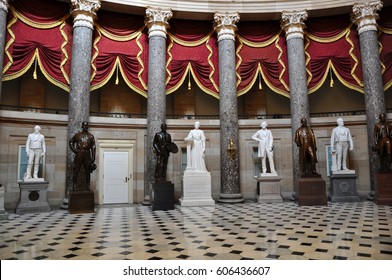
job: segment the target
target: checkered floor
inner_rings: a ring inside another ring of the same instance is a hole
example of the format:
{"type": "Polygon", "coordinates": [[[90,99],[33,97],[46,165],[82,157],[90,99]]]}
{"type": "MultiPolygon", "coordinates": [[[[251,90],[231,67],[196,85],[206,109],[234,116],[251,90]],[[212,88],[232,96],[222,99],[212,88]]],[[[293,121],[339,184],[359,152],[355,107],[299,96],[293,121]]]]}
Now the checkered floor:
{"type": "Polygon", "coordinates": [[[36,259],[89,259],[115,260],[178,259],[205,260],[212,259],[226,260],[253,259],[319,259],[323,260],[340,259],[392,259],[392,206],[379,206],[369,201],[357,203],[331,203],[327,206],[299,206],[292,202],[273,204],[246,203],[242,204],[218,204],[212,207],[177,207],[171,211],[152,211],[150,207],[140,205],[100,207],[93,214],[70,214],[64,210],[57,210],[47,213],[17,215],[11,213],[8,220],[0,221],[0,259],[36,259]]]}

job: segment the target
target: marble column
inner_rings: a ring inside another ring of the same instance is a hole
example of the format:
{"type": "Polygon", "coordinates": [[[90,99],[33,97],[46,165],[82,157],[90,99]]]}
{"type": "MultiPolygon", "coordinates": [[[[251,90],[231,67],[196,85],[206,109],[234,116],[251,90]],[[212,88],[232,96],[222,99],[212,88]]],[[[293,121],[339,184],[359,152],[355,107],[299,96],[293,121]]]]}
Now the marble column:
{"type": "Polygon", "coordinates": [[[4,55],[5,46],[6,30],[7,21],[8,7],[8,0],[0,0],[0,71],[0,100],[1,102],[2,88],[3,67],[4,55]]]}
{"type": "Polygon", "coordinates": [[[377,11],[381,9],[383,5],[381,1],[359,4],[354,4],[352,11],[352,20],[357,26],[359,37],[362,66],[365,97],[365,102],[367,125],[368,145],[370,176],[370,198],[374,196],[375,186],[376,182],[375,177],[379,167],[379,159],[377,154],[372,149],[373,144],[374,126],[378,121],[379,113],[384,112],[385,114],[385,101],[379,53],[377,31],[377,25],[376,21],[378,17],[377,11]]]}
{"type": "Polygon", "coordinates": [[[90,101],[90,85],[91,67],[92,45],[94,25],[94,20],[96,17],[96,13],[101,6],[100,1],[86,0],[71,0],[71,13],[74,19],[73,24],[73,35],[72,54],[70,80],[70,89],[68,111],[67,157],[66,178],[65,203],[67,203],[69,190],[73,184],[73,169],[74,153],[69,149],[68,142],[77,132],[81,131],[81,125],[83,121],[89,121],[90,101]]]}
{"type": "Polygon", "coordinates": [[[301,125],[301,118],[305,118],[308,120],[308,124],[310,123],[308,93],[304,45],[304,30],[305,26],[304,22],[307,18],[308,15],[306,11],[301,11],[299,12],[283,12],[281,22],[281,28],[285,31],[286,35],[288,57],[289,75],[290,102],[292,137],[293,171],[293,188],[296,196],[298,193],[298,178],[300,177],[299,154],[299,149],[295,144],[294,140],[296,131],[301,125]]]}
{"type": "Polygon", "coordinates": [[[239,145],[238,132],[238,117],[237,96],[236,77],[235,44],[235,33],[237,29],[236,24],[240,18],[238,13],[227,13],[223,14],[217,13],[214,16],[214,28],[217,33],[218,38],[219,60],[219,85],[220,107],[220,154],[221,176],[221,192],[218,201],[226,203],[234,203],[243,202],[244,200],[240,191],[239,145]]]}
{"type": "MultiPolygon", "coordinates": [[[[166,123],[166,87],[165,83],[166,77],[166,31],[169,26],[168,22],[173,15],[170,10],[166,10],[147,8],[146,10],[145,23],[148,29],[149,46],[148,69],[148,88],[147,111],[147,134],[146,177],[143,205],[150,205],[151,201],[151,195],[152,185],[155,181],[154,176],[156,163],[156,159],[153,147],[153,141],[155,134],[161,130],[161,124],[166,123]]],[[[170,133],[170,126],[167,131],[170,133]]]]}

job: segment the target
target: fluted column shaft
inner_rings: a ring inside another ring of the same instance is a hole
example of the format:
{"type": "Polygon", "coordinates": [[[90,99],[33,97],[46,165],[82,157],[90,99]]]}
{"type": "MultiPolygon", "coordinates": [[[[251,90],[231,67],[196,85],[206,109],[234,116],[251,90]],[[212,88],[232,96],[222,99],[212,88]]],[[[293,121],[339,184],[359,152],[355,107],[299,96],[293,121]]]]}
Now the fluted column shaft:
{"type": "Polygon", "coordinates": [[[375,176],[379,168],[379,159],[377,154],[372,150],[374,133],[374,127],[378,120],[379,114],[383,112],[385,113],[385,101],[379,53],[377,31],[377,25],[376,21],[378,17],[377,11],[381,9],[383,5],[381,1],[371,3],[357,4],[353,6],[352,20],[357,26],[359,36],[362,67],[365,96],[365,103],[367,124],[368,144],[370,175],[370,196],[374,196],[375,184],[375,176]]]}
{"type": "Polygon", "coordinates": [[[1,102],[2,88],[3,67],[4,55],[5,46],[6,28],[7,21],[8,7],[8,0],[0,0],[0,100],[1,102]]]}
{"type": "Polygon", "coordinates": [[[293,171],[293,185],[295,194],[298,195],[298,185],[297,181],[300,176],[299,151],[298,147],[294,144],[295,132],[301,125],[301,118],[305,118],[309,121],[309,107],[307,83],[304,44],[304,30],[305,26],[304,22],[307,18],[307,12],[303,11],[301,12],[283,12],[282,16],[281,25],[286,34],[287,48],[288,53],[289,75],[290,102],[292,137],[293,171]]]}
{"type": "Polygon", "coordinates": [[[220,150],[221,180],[221,192],[218,202],[233,203],[244,202],[240,190],[239,145],[238,132],[238,112],[237,99],[235,49],[235,32],[237,29],[235,23],[239,22],[239,17],[238,13],[232,14],[220,14],[218,13],[214,15],[214,27],[218,37],[219,61],[219,79],[220,113],[220,150]]]}
{"type": "Polygon", "coordinates": [[[91,65],[92,43],[94,25],[94,21],[97,11],[100,7],[100,1],[86,0],[71,0],[71,13],[74,19],[73,24],[73,35],[72,54],[70,80],[70,90],[68,112],[68,128],[67,149],[66,184],[66,199],[68,196],[68,192],[73,183],[73,168],[74,154],[68,146],[68,142],[76,133],[80,131],[82,122],[89,120],[90,102],[90,87],[91,65]]]}
{"type": "Polygon", "coordinates": [[[172,11],[148,8],[146,9],[145,24],[149,30],[148,34],[149,42],[148,73],[148,89],[147,112],[147,138],[146,179],[144,191],[144,200],[143,204],[147,205],[151,203],[150,194],[151,196],[152,184],[155,182],[154,175],[156,164],[156,159],[153,147],[153,140],[156,133],[160,131],[161,124],[165,123],[166,119],[166,87],[165,83],[166,75],[166,31],[169,26],[168,22],[172,16],[172,11]]]}

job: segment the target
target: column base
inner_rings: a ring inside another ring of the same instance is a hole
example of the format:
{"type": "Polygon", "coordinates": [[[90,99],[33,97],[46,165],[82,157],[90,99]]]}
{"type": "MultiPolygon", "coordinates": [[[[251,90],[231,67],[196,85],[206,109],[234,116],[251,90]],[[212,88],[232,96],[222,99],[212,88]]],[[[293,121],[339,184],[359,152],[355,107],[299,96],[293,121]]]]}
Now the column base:
{"type": "Polygon", "coordinates": [[[142,201],[142,205],[146,206],[150,206],[151,204],[150,196],[148,195],[147,194],[144,198],[143,203],[142,201]]]}
{"type": "Polygon", "coordinates": [[[332,202],[359,202],[360,198],[357,192],[356,183],[357,175],[353,174],[337,174],[333,173],[330,177],[330,189],[329,200],[332,202]]]}
{"type": "Polygon", "coordinates": [[[314,177],[303,177],[298,179],[298,205],[301,206],[327,205],[326,185],[324,180],[319,175],[314,177]]]}
{"type": "Polygon", "coordinates": [[[70,215],[71,214],[76,214],[93,213],[95,212],[94,205],[94,192],[92,191],[71,191],[69,194],[69,204],[68,206],[70,215]]]}
{"type": "Polygon", "coordinates": [[[153,184],[152,191],[152,209],[153,211],[158,210],[174,210],[174,184],[169,181],[165,181],[161,182],[157,182],[153,184]]]}
{"type": "Polygon", "coordinates": [[[242,194],[220,194],[219,199],[217,201],[221,203],[240,203],[244,202],[244,199],[242,198],[242,194]]]}
{"type": "Polygon", "coordinates": [[[69,206],[69,200],[68,198],[64,198],[63,201],[62,205],[60,207],[61,209],[68,210],[69,206]]]}
{"type": "Polygon", "coordinates": [[[376,193],[374,198],[374,202],[378,205],[392,205],[392,172],[378,172],[376,176],[377,180],[376,189],[376,193]]]}
{"type": "Polygon", "coordinates": [[[47,195],[48,181],[19,181],[20,195],[20,200],[18,205],[16,209],[16,214],[37,213],[46,212],[50,212],[51,208],[47,201],[47,195]]]}

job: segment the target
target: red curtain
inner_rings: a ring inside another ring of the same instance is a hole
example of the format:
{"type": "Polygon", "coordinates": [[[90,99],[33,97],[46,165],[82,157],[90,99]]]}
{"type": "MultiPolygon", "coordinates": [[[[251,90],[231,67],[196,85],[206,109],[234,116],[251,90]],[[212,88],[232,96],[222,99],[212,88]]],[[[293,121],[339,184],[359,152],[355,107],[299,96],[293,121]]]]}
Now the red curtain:
{"type": "Polygon", "coordinates": [[[147,96],[148,37],[144,26],[144,17],[110,12],[102,11],[98,13],[98,19],[95,31],[95,37],[93,46],[92,71],[92,78],[91,87],[94,89],[101,87],[107,83],[113,75],[116,75],[116,81],[121,76],[130,88],[142,95],[147,96]]]}
{"type": "Polygon", "coordinates": [[[3,76],[4,80],[8,80],[16,78],[25,73],[33,64],[40,68],[46,78],[54,84],[66,90],[69,90],[70,53],[72,43],[71,39],[72,25],[68,22],[69,14],[69,6],[63,3],[56,2],[45,0],[20,0],[12,2],[8,15],[8,18],[3,76]]]}
{"type": "Polygon", "coordinates": [[[257,82],[261,85],[261,78],[274,91],[285,96],[289,96],[287,58],[285,39],[283,35],[278,21],[264,22],[243,22],[238,24],[237,49],[236,47],[237,61],[238,95],[244,94],[257,82]]]}
{"type": "Polygon", "coordinates": [[[359,47],[359,40],[354,25],[351,24],[349,16],[332,16],[334,17],[315,18],[307,21],[306,27],[305,55],[306,53],[308,80],[308,90],[310,93],[316,91],[328,79],[331,84],[332,75],[331,71],[333,71],[341,82],[348,87],[363,93],[362,76],[359,47]]]}
{"type": "Polygon", "coordinates": [[[168,93],[172,92],[178,88],[187,77],[187,73],[191,74],[198,85],[203,91],[214,96],[218,96],[219,89],[218,54],[216,36],[212,30],[212,23],[203,21],[179,20],[173,20],[169,29],[167,59],[167,89],[168,93]]]}
{"type": "MultiPolygon", "coordinates": [[[[72,40],[72,22],[69,4],[58,1],[44,0],[16,0],[11,2],[8,16],[3,75],[4,80],[14,79],[22,75],[31,67],[40,67],[46,78],[56,85],[69,91],[69,80],[72,40]]],[[[129,88],[147,97],[148,75],[148,37],[143,16],[131,15],[99,10],[94,33],[92,59],[91,88],[96,89],[105,85],[113,76],[124,79],[129,88]]],[[[307,19],[304,40],[308,88],[309,93],[316,91],[325,82],[331,82],[332,72],[345,86],[363,93],[361,62],[359,41],[356,28],[350,21],[350,15],[344,15],[307,19]]],[[[289,83],[286,39],[278,21],[243,21],[238,23],[236,42],[237,95],[246,94],[254,84],[263,82],[275,92],[289,97],[289,83]]],[[[166,90],[169,94],[177,89],[192,76],[203,92],[219,97],[219,78],[218,45],[212,22],[171,19],[167,40],[167,63],[166,90]]],[[[383,74],[384,88],[388,89],[392,84],[392,7],[386,7],[380,12],[379,27],[380,58],[383,74]]]]}
{"type": "Polygon", "coordinates": [[[380,57],[383,74],[384,90],[389,89],[392,85],[392,7],[387,7],[382,9],[380,13],[379,27],[380,33],[379,31],[380,53],[380,57]]]}

